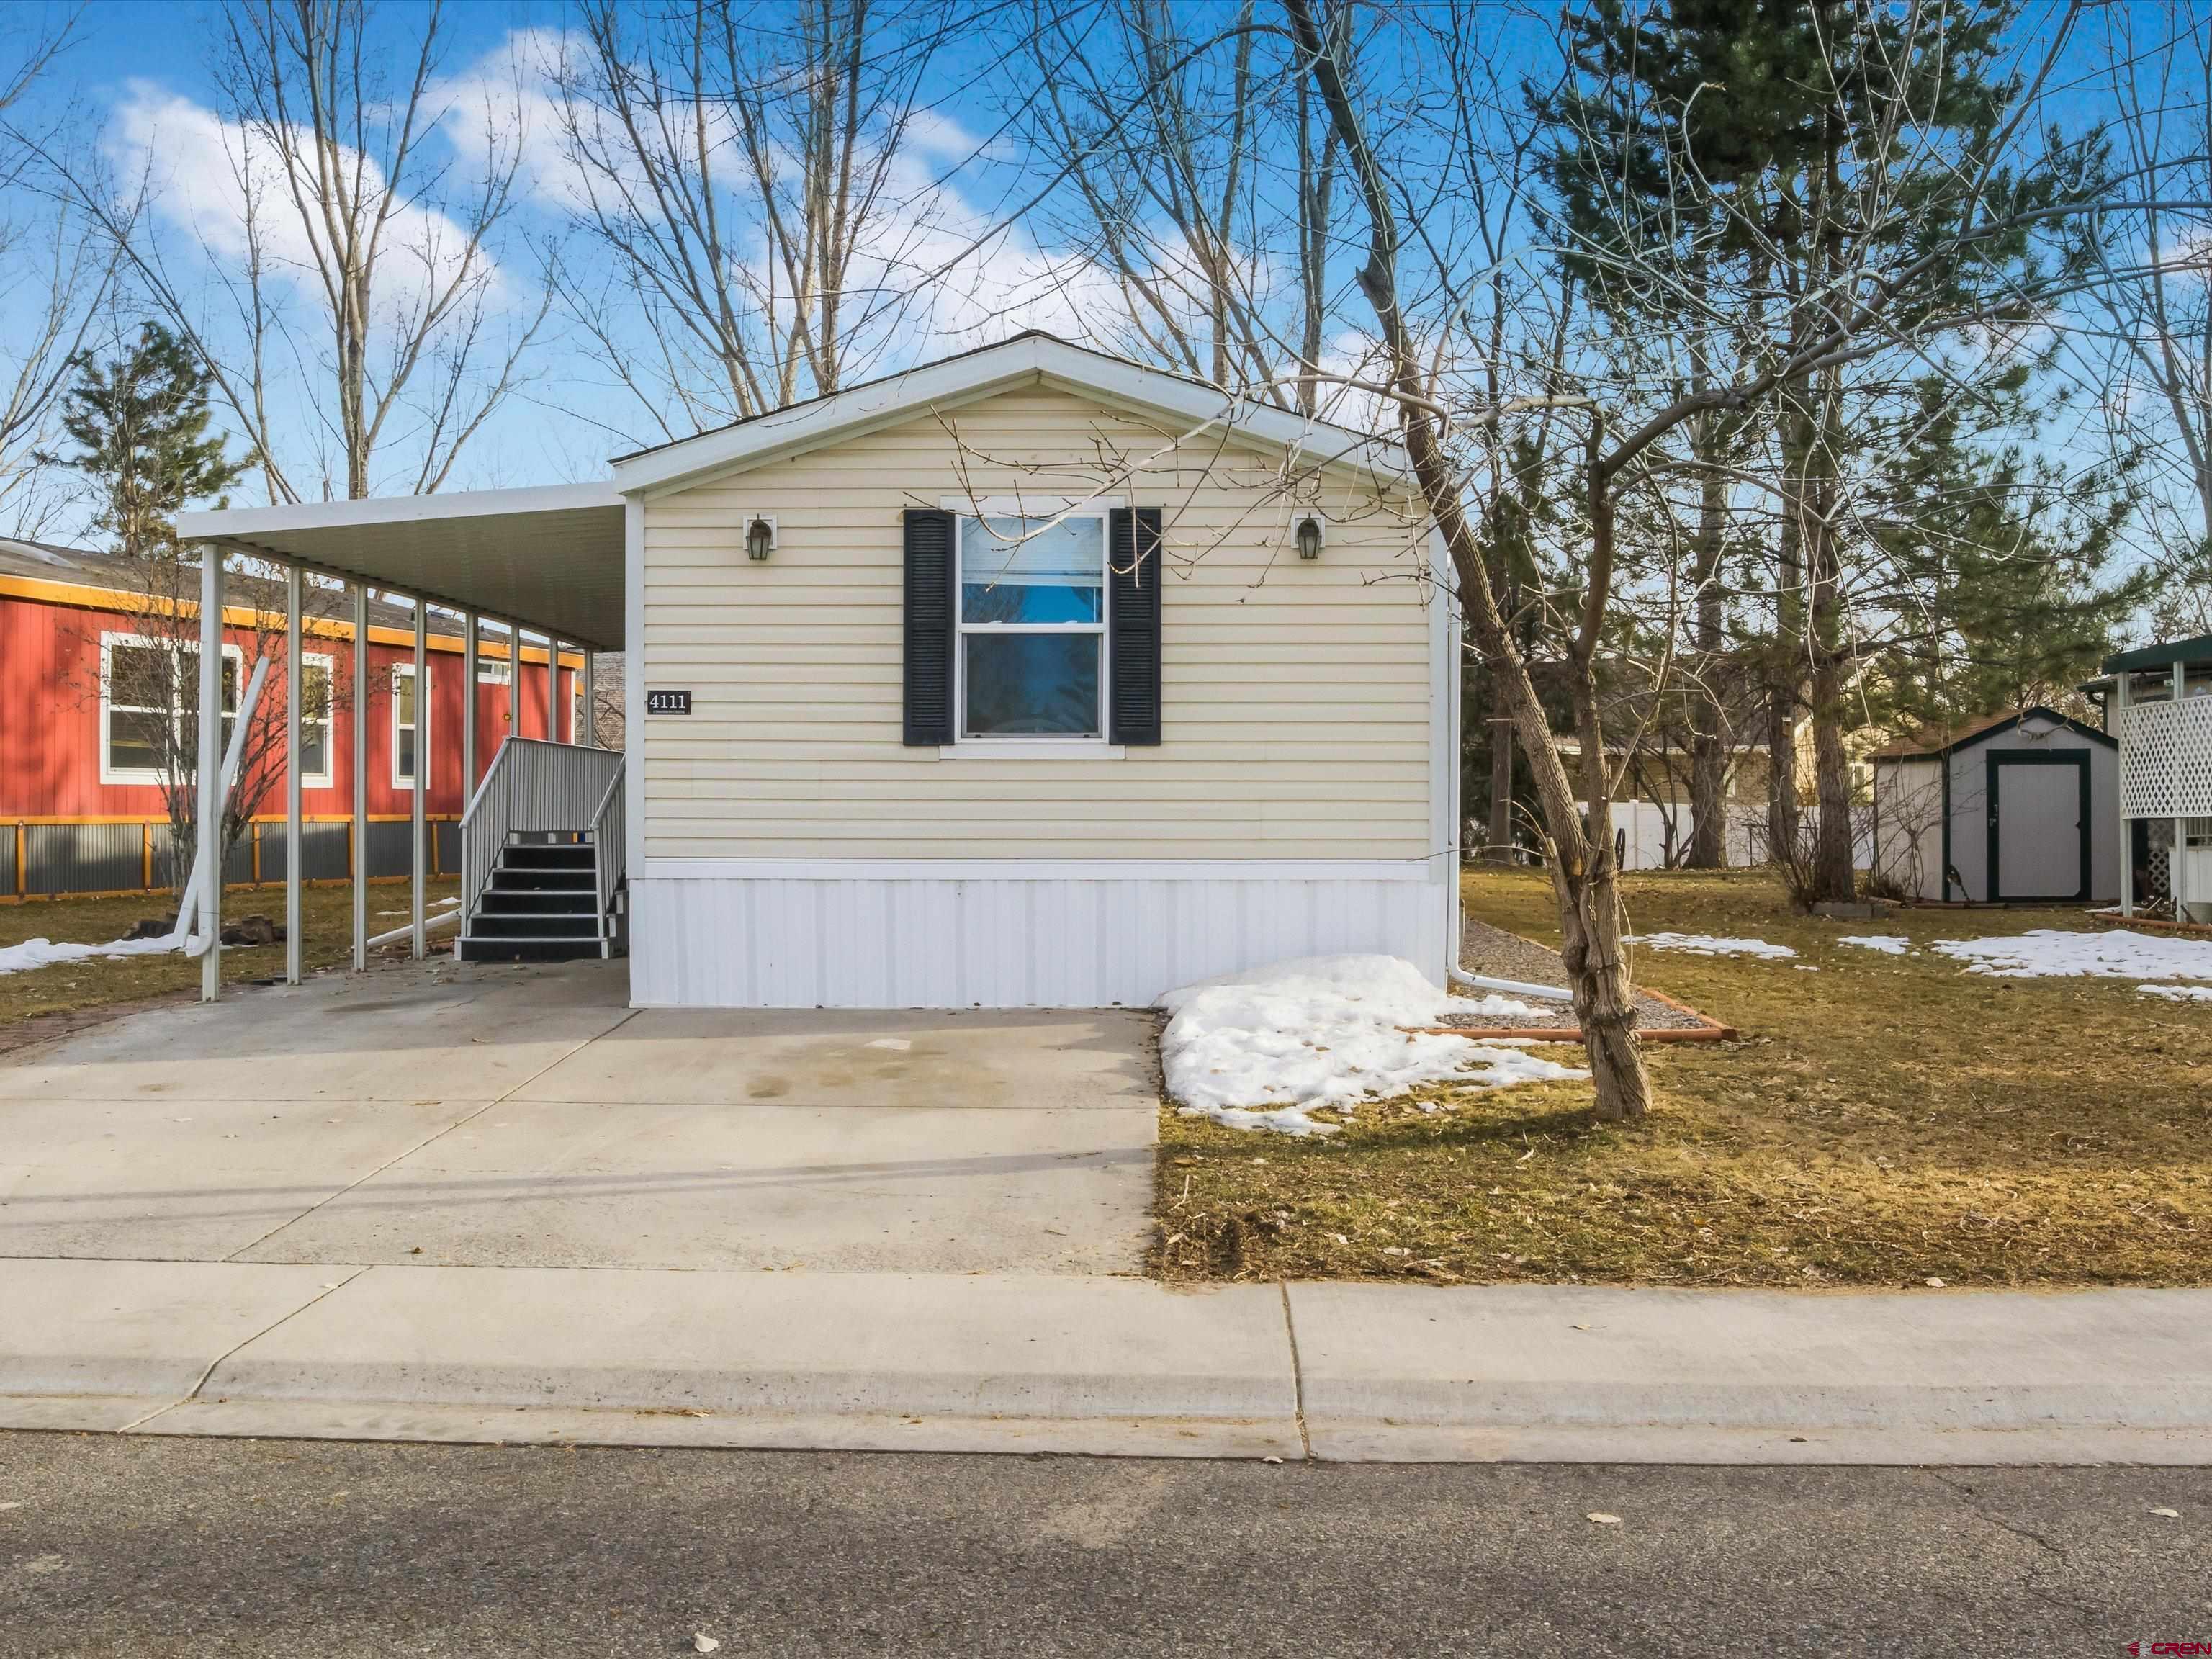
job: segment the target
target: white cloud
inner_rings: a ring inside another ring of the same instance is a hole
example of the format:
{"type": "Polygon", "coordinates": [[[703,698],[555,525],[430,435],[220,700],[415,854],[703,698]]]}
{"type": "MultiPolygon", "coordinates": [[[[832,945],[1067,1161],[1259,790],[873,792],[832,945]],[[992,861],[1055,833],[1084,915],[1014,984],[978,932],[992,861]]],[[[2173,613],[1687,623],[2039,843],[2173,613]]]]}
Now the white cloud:
{"type": "MultiPolygon", "coordinates": [[[[293,199],[280,147],[266,129],[234,120],[146,81],[132,81],[103,133],[103,149],[128,194],[144,185],[147,205],[160,224],[192,237],[210,258],[238,275],[258,243],[266,268],[319,307],[327,305],[316,251],[319,224],[312,226],[293,199]]],[[[465,228],[436,206],[402,200],[389,216],[381,238],[375,302],[384,321],[414,315],[459,275],[472,274],[496,297],[500,272],[485,249],[471,250],[465,228]]],[[[341,147],[335,165],[362,179],[365,198],[384,191],[386,176],[375,160],[341,147]]],[[[312,205],[316,184],[303,160],[299,183],[312,205]]],[[[312,155],[312,140],[304,129],[295,129],[295,150],[312,155]]]]}

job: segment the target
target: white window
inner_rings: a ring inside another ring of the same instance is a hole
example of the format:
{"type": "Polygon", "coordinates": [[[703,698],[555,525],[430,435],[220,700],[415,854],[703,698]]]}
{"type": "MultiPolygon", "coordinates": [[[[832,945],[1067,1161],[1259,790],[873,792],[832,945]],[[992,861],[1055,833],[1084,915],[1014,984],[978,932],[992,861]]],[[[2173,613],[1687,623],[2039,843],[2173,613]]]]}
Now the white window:
{"type": "MultiPolygon", "coordinates": [[[[188,776],[195,766],[198,730],[198,647],[195,642],[106,632],[101,638],[101,782],[160,784],[188,776]]],[[[227,748],[235,720],[242,678],[242,648],[227,643],[222,648],[222,741],[227,748]]]]}
{"type": "MultiPolygon", "coordinates": [[[[416,686],[412,663],[394,665],[392,672],[392,777],[394,788],[412,788],[416,777],[415,734],[414,731],[416,686]]],[[[431,711],[434,704],[426,705],[423,733],[426,751],[431,744],[431,711]]],[[[425,664],[426,675],[429,672],[429,664],[425,664]]]]}
{"type": "Polygon", "coordinates": [[[511,683],[511,672],[509,664],[503,660],[491,659],[479,657],[477,667],[477,683],[481,685],[505,686],[511,683]]]}
{"type": "Polygon", "coordinates": [[[328,787],[332,783],[332,689],[335,684],[335,660],[329,655],[303,652],[301,659],[302,689],[301,766],[302,787],[328,787]]]}
{"type": "Polygon", "coordinates": [[[1100,511],[1051,518],[961,515],[957,528],[959,616],[956,674],[959,739],[1103,739],[1106,687],[1107,519],[1100,511]]]}

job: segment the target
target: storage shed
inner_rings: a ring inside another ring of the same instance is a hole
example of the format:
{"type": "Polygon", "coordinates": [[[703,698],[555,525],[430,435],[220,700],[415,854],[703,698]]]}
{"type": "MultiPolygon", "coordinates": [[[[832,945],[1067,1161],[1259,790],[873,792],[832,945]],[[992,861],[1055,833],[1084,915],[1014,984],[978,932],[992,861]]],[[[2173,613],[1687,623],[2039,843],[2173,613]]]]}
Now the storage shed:
{"type": "Polygon", "coordinates": [[[2112,738],[2046,707],[1996,714],[1953,733],[1893,745],[1871,755],[1874,776],[1873,869],[1911,896],[1937,902],[2098,903],[2117,900],[2120,890],[2118,744],[2112,738]]]}

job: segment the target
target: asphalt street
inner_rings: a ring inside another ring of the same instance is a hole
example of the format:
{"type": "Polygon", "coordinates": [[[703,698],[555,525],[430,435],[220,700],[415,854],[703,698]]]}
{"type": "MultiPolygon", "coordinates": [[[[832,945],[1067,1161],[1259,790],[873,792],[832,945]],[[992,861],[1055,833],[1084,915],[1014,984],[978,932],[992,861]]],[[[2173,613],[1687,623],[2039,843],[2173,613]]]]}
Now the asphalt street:
{"type": "Polygon", "coordinates": [[[2129,1641],[2212,1641],[2212,1496],[2201,1469],[1787,1469],[1577,1466],[1360,1466],[197,1440],[25,1433],[0,1436],[0,1655],[16,1656],[651,1656],[693,1653],[702,1634],[725,1656],[1394,1655],[2118,1655],[2129,1641]]]}

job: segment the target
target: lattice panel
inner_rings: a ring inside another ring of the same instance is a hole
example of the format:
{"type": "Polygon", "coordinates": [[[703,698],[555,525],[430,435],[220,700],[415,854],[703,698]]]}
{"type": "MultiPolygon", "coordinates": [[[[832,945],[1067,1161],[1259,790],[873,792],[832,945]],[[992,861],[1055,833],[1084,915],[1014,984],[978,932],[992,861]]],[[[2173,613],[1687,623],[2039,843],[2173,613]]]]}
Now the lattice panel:
{"type": "Polygon", "coordinates": [[[2124,715],[2120,732],[2122,815],[2129,818],[2212,816],[2212,696],[2132,706],[2124,715]]]}

